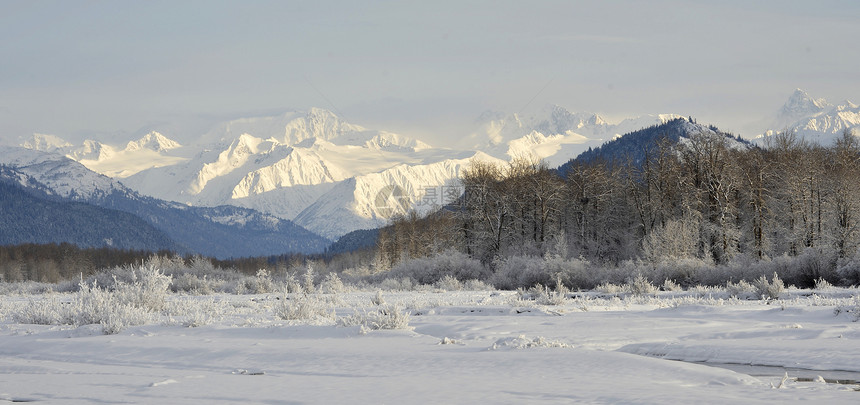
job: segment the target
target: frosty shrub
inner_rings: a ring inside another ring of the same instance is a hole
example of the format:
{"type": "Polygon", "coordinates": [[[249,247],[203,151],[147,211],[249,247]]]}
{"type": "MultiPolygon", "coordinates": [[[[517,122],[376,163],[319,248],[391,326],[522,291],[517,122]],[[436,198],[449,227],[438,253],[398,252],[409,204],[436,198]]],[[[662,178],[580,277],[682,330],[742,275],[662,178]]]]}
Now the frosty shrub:
{"type": "Polygon", "coordinates": [[[529,288],[538,285],[546,285],[552,282],[552,274],[546,271],[544,258],[535,256],[511,256],[496,262],[496,272],[492,278],[492,282],[497,288],[511,290],[519,288],[529,288]]]}
{"type": "Polygon", "coordinates": [[[683,288],[678,284],[674,281],[669,279],[665,279],[664,282],[661,287],[662,287],[663,291],[683,291],[683,288]]]}
{"type": "Polygon", "coordinates": [[[594,287],[601,281],[598,277],[601,272],[596,270],[589,262],[581,259],[565,259],[559,256],[548,256],[544,257],[530,256],[512,256],[495,261],[496,272],[491,279],[492,284],[497,288],[511,290],[519,288],[529,288],[538,284],[542,285],[553,286],[560,282],[571,288],[590,289],[594,287]]]}
{"type": "Polygon", "coordinates": [[[394,278],[386,278],[379,283],[379,287],[383,290],[390,291],[411,291],[415,289],[415,284],[413,280],[409,278],[402,278],[398,279],[394,278]]]}
{"type": "Polygon", "coordinates": [[[793,274],[784,274],[784,278],[791,284],[796,285],[802,288],[810,288],[814,286],[816,280],[822,278],[836,282],[840,279],[837,272],[838,264],[838,254],[834,249],[824,248],[807,248],[796,258],[797,266],[793,274]]]}
{"type": "MultiPolygon", "coordinates": [[[[142,266],[160,268],[165,274],[174,275],[180,273],[189,271],[189,267],[186,266],[183,258],[179,256],[167,256],[151,255],[142,266]]],[[[210,262],[201,256],[195,256],[191,262],[191,269],[197,270],[193,274],[200,276],[207,274],[214,269],[210,262]]]]}
{"type": "Polygon", "coordinates": [[[834,286],[829,282],[823,278],[820,278],[815,281],[815,285],[814,289],[820,291],[828,291],[834,289],[834,286]]]}
{"type": "Polygon", "coordinates": [[[468,291],[489,291],[494,290],[494,287],[481,280],[472,279],[465,282],[463,286],[463,290],[468,291]]]}
{"type": "Polygon", "coordinates": [[[444,277],[435,283],[435,287],[445,291],[459,291],[463,289],[463,283],[459,280],[450,275],[445,275],[444,277]]]}
{"type": "Polygon", "coordinates": [[[41,300],[35,300],[31,298],[28,302],[16,311],[12,313],[12,317],[15,323],[45,325],[49,325],[64,324],[67,317],[65,308],[70,304],[58,302],[57,294],[49,294],[41,300]]]}
{"type": "Polygon", "coordinates": [[[536,303],[540,305],[545,305],[552,306],[563,305],[566,301],[566,290],[562,285],[562,291],[551,291],[547,288],[543,288],[543,290],[537,295],[536,303]]]}
{"type": "Polygon", "coordinates": [[[561,274],[556,275],[555,289],[551,291],[548,287],[538,284],[526,290],[521,288],[517,290],[517,298],[521,301],[535,301],[536,304],[543,305],[548,305],[552,306],[564,304],[570,291],[561,281],[561,274]]]}
{"type": "Polygon", "coordinates": [[[226,312],[224,303],[210,298],[206,299],[199,299],[169,302],[163,313],[170,319],[165,324],[179,324],[185,327],[196,327],[208,325],[221,319],[226,312]]]}
{"type": "Polygon", "coordinates": [[[837,266],[836,275],[840,278],[840,282],[845,285],[860,285],[860,252],[859,252],[853,256],[840,259],[837,266]]]}
{"type": "Polygon", "coordinates": [[[749,283],[744,280],[741,280],[736,283],[728,282],[726,284],[726,291],[730,297],[734,297],[739,299],[743,299],[760,298],[760,295],[756,297],[756,287],[749,283]]]}
{"type": "Polygon", "coordinates": [[[840,305],[834,308],[834,315],[838,316],[842,313],[849,314],[853,322],[857,322],[860,321],[860,296],[856,295],[852,298],[850,303],[844,305],[840,305]]]}
{"type": "Polygon", "coordinates": [[[154,266],[143,266],[136,272],[132,271],[132,282],[128,283],[116,281],[114,285],[114,293],[119,296],[124,303],[151,311],[159,311],[164,307],[168,292],[168,288],[171,282],[171,277],[166,275],[154,266]]]}
{"type": "Polygon", "coordinates": [[[754,288],[755,287],[757,296],[762,299],[779,299],[780,295],[786,290],[783,282],[775,272],[770,283],[765,276],[762,276],[753,283],[754,288]]]}
{"type": "Polygon", "coordinates": [[[311,294],[315,293],[315,273],[312,262],[307,262],[306,269],[302,279],[302,285],[306,293],[311,294]]]}
{"type": "Polygon", "coordinates": [[[264,294],[274,292],[274,285],[267,269],[259,269],[254,277],[242,277],[237,284],[235,292],[237,294],[264,294]]]}
{"type": "Polygon", "coordinates": [[[286,273],[283,284],[285,293],[301,294],[304,293],[304,289],[300,283],[297,280],[294,274],[290,273],[286,273]]]}
{"type": "Polygon", "coordinates": [[[385,301],[381,291],[377,291],[375,295],[371,300],[372,304],[378,306],[380,306],[385,305],[385,301]]]}
{"type": "MultiPolygon", "coordinates": [[[[696,284],[700,282],[700,274],[705,272],[710,268],[714,268],[714,264],[708,261],[696,258],[678,258],[671,260],[663,260],[655,264],[650,272],[642,272],[642,274],[653,280],[664,280],[668,279],[673,281],[681,287],[688,287],[696,284]]],[[[724,281],[725,280],[720,280],[720,284],[724,281]]]]}
{"type": "Polygon", "coordinates": [[[164,308],[167,291],[171,279],[155,268],[144,266],[130,276],[133,282],[126,282],[115,279],[111,290],[100,288],[95,280],[91,283],[81,281],[77,292],[71,302],[60,302],[53,297],[50,301],[33,301],[15,316],[16,320],[21,323],[62,324],[78,326],[92,324],[101,324],[105,334],[115,334],[130,326],[145,324],[155,321],[155,312],[164,308]]]}
{"type": "Polygon", "coordinates": [[[207,279],[205,275],[201,279],[197,275],[186,273],[175,276],[174,275],[170,288],[172,292],[182,292],[195,295],[208,295],[214,293],[216,290],[220,290],[219,285],[224,283],[217,283],[212,280],[207,279]]]}
{"type": "Polygon", "coordinates": [[[627,291],[634,295],[641,295],[652,294],[656,293],[657,289],[650,281],[641,274],[636,275],[628,280],[625,286],[627,291]]]}
{"type": "MultiPolygon", "coordinates": [[[[103,334],[115,334],[130,326],[141,325],[154,321],[154,315],[143,305],[154,304],[155,299],[141,299],[140,293],[146,289],[138,286],[131,291],[125,291],[123,285],[113,291],[109,291],[98,288],[95,284],[91,285],[82,284],[75,300],[64,315],[63,323],[77,326],[92,324],[102,324],[103,334]]],[[[163,306],[163,302],[159,306],[163,306]]]]}
{"type": "Polygon", "coordinates": [[[360,326],[364,329],[375,330],[400,329],[412,329],[409,325],[411,315],[406,311],[395,305],[386,305],[374,311],[361,311],[338,319],[338,325],[347,327],[352,326],[360,326]]]}
{"type": "Polygon", "coordinates": [[[343,271],[343,274],[349,278],[354,279],[358,279],[368,277],[374,273],[372,269],[368,266],[359,266],[355,267],[349,268],[343,271]]]}
{"type": "Polygon", "coordinates": [[[692,296],[697,297],[710,297],[719,296],[725,293],[727,289],[724,289],[720,287],[710,286],[695,285],[688,288],[687,290],[692,296]]]}
{"type": "MultiPolygon", "coordinates": [[[[58,292],[66,290],[60,289],[56,284],[31,281],[20,281],[18,282],[0,282],[0,295],[30,295],[43,294],[52,291],[58,292]]],[[[69,291],[76,291],[77,287],[76,286],[69,291]]]]}
{"type": "Polygon", "coordinates": [[[329,273],[325,278],[320,285],[320,291],[325,294],[337,294],[342,293],[347,291],[346,287],[343,282],[340,278],[336,273],[329,273]]]}
{"type": "Polygon", "coordinates": [[[687,259],[696,257],[698,249],[697,243],[700,224],[698,219],[688,214],[678,219],[669,219],[664,225],[656,227],[642,240],[642,249],[644,257],[648,260],[655,263],[665,260],[687,259]]]}
{"type": "Polygon", "coordinates": [[[602,283],[597,285],[594,290],[605,294],[609,294],[614,295],[619,294],[625,292],[624,286],[619,285],[611,283],[602,283]]]}
{"type": "Polygon", "coordinates": [[[434,285],[447,275],[461,281],[472,279],[483,279],[489,276],[489,271],[476,259],[472,258],[464,253],[454,250],[447,250],[430,257],[413,259],[400,263],[387,272],[380,274],[376,277],[397,278],[410,278],[423,285],[434,285]]]}
{"type": "Polygon", "coordinates": [[[284,293],[280,301],[274,306],[274,312],[277,317],[284,320],[294,320],[318,322],[326,322],[335,320],[336,317],[334,309],[325,301],[321,298],[310,294],[301,294],[291,295],[284,293]]]}

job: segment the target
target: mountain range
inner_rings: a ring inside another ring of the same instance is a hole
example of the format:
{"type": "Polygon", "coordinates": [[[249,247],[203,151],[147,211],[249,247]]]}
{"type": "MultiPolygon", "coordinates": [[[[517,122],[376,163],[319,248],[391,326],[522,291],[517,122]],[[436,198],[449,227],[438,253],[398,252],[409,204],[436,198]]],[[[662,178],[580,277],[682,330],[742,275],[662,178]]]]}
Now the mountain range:
{"type": "MultiPolygon", "coordinates": [[[[8,213],[18,211],[15,217],[4,218],[4,234],[25,234],[31,225],[27,220],[50,216],[50,223],[61,224],[65,221],[81,221],[81,217],[92,219],[75,225],[88,224],[95,229],[105,228],[107,233],[92,232],[96,235],[126,235],[122,237],[85,238],[82,246],[107,246],[151,250],[169,249],[179,253],[200,254],[220,258],[270,255],[287,252],[315,253],[323,251],[331,242],[289,221],[250,209],[231,206],[195,207],[145,196],[128,188],[116,180],[94,172],[75,161],[59,154],[12,147],[1,147],[0,162],[7,167],[6,184],[25,189],[26,195],[18,195],[14,211],[10,206],[8,213]],[[150,228],[159,231],[151,239],[158,242],[142,242],[133,235],[150,232],[150,228]],[[115,242],[124,238],[139,242],[124,244],[115,242]],[[44,208],[34,212],[25,206],[44,208]]],[[[82,233],[85,229],[67,231],[68,234],[82,233]]],[[[81,240],[73,238],[55,242],[68,242],[81,240]]],[[[52,225],[41,229],[53,229],[60,225],[52,225]]]]}
{"type": "MultiPolygon", "coordinates": [[[[109,176],[91,179],[97,190],[123,189],[119,194],[134,192],[137,199],[150,198],[186,212],[207,207],[241,207],[244,215],[259,215],[305,228],[331,241],[354,230],[378,228],[411,208],[423,213],[445,204],[446,195],[457,190],[459,172],[473,160],[504,162],[517,157],[540,158],[554,168],[577,156],[636,130],[677,120],[678,114],[650,115],[611,123],[595,113],[573,113],[559,106],[549,106],[532,115],[486,112],[477,119],[477,130],[461,138],[454,147],[435,147],[401,134],[365,128],[345,121],[331,111],[315,108],[272,116],[244,118],[217,124],[192,145],[183,145],[156,131],[118,146],[89,140],[75,146],[56,136],[37,134],[21,146],[74,160],[90,170],[109,176]]],[[[833,105],[797,89],[776,116],[772,128],[793,130],[807,139],[827,143],[846,129],[860,126],[859,107],[849,102],[833,105]]],[[[61,194],[75,192],[75,197],[87,199],[94,191],[82,184],[66,184],[59,178],[42,179],[61,194]]],[[[775,132],[769,131],[754,140],[762,143],[775,132]]],[[[223,216],[197,213],[197,217],[219,218],[223,216]]]]}
{"type": "Polygon", "coordinates": [[[504,162],[516,157],[533,157],[547,160],[552,165],[560,164],[588,148],[632,130],[678,118],[674,115],[647,116],[611,124],[596,114],[576,114],[558,106],[549,106],[535,116],[525,117],[515,114],[487,113],[479,118],[479,130],[464,139],[463,144],[472,144],[469,148],[438,148],[400,134],[370,129],[346,122],[330,111],[314,108],[307,111],[293,111],[277,116],[245,118],[219,124],[201,138],[199,147],[185,147],[155,131],[138,140],[130,142],[123,148],[90,141],[76,147],[55,136],[36,135],[22,146],[43,151],[64,154],[93,170],[120,180],[128,187],[148,196],[194,206],[213,206],[230,205],[254,209],[295,223],[332,240],[354,230],[375,228],[384,225],[391,217],[412,208],[424,212],[444,204],[443,194],[456,188],[460,171],[473,160],[504,162]],[[396,198],[385,194],[392,190],[398,191],[396,198]]]}

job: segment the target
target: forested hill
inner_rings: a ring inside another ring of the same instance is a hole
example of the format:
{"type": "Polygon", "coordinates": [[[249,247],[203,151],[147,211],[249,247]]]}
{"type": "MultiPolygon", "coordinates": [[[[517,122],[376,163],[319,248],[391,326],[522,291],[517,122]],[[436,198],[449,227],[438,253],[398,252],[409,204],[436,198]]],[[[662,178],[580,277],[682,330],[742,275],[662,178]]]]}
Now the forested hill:
{"type": "MultiPolygon", "coordinates": [[[[199,254],[220,258],[262,256],[292,252],[311,253],[321,252],[332,242],[289,221],[246,208],[230,206],[208,207],[194,207],[144,196],[126,187],[117,181],[91,171],[79,163],[60,155],[17,148],[0,148],[0,158],[18,175],[11,177],[11,181],[29,189],[34,187],[53,197],[52,202],[60,201],[82,203],[107,209],[121,211],[136,217],[163,233],[177,244],[177,252],[199,254]]],[[[60,242],[64,240],[47,240],[25,239],[13,243],[37,243],[60,242]]],[[[145,250],[157,250],[144,245],[126,247],[145,250]]],[[[0,233],[6,231],[0,227],[0,233]]]]}
{"type": "Polygon", "coordinates": [[[732,144],[752,146],[750,142],[743,139],[721,131],[713,125],[706,126],[698,124],[691,118],[678,118],[659,125],[656,125],[631,132],[612,140],[606,142],[598,148],[591,148],[558,168],[558,173],[564,178],[571,167],[574,163],[589,163],[597,161],[613,162],[621,161],[625,164],[630,163],[635,167],[640,167],[647,153],[662,141],[671,144],[675,144],[683,138],[689,138],[691,134],[704,133],[714,133],[724,136],[730,140],[732,144]]]}
{"type": "Polygon", "coordinates": [[[112,247],[120,249],[139,249],[152,251],[165,250],[177,251],[178,247],[167,235],[134,215],[124,212],[100,207],[89,204],[70,201],[48,194],[45,188],[26,176],[8,167],[0,166],[0,222],[4,230],[0,234],[0,245],[10,245],[24,243],[59,243],[66,242],[83,247],[112,247]]]}

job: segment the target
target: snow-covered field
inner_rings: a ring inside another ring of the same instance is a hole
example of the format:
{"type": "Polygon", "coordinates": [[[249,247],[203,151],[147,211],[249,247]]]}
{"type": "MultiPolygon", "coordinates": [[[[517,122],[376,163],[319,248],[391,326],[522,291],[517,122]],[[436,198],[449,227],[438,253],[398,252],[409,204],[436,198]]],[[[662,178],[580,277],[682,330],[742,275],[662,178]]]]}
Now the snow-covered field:
{"type": "Polygon", "coordinates": [[[523,299],[515,292],[481,291],[359,292],[317,295],[309,304],[325,310],[304,320],[282,320],[283,303],[301,301],[304,297],[293,294],[286,302],[280,294],[236,295],[168,295],[164,308],[149,322],[106,336],[101,325],[42,325],[22,323],[21,312],[72,305],[76,294],[0,295],[0,401],[54,403],[186,403],[190,404],[285,403],[380,403],[789,403],[860,403],[859,385],[830,383],[816,379],[860,379],[860,290],[832,288],[828,291],[790,290],[780,300],[766,301],[713,298],[696,292],[662,292],[645,296],[573,294],[551,306],[523,299]],[[752,375],[693,362],[747,364],[788,367],[787,378],[782,368],[760,368],[752,375]],[[409,315],[407,329],[373,329],[382,314],[409,315]]]}

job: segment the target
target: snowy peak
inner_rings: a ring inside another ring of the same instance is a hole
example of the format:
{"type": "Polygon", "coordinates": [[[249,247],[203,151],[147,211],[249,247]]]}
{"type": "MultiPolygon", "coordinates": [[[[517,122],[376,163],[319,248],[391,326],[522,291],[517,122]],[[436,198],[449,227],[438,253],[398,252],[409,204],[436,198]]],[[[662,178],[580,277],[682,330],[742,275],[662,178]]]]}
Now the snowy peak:
{"type": "Polygon", "coordinates": [[[563,134],[569,131],[577,131],[591,133],[600,128],[607,126],[606,121],[596,113],[573,113],[562,107],[557,105],[552,105],[546,109],[542,115],[548,116],[533,124],[531,128],[547,135],[563,134]]]}
{"type": "Polygon", "coordinates": [[[290,121],[285,128],[285,132],[284,141],[289,144],[300,142],[305,139],[312,138],[331,140],[352,132],[361,132],[366,130],[363,127],[347,123],[342,120],[332,112],[327,110],[316,108],[311,108],[306,116],[290,121]]]}
{"type": "Polygon", "coordinates": [[[312,108],[307,111],[292,111],[279,115],[237,119],[217,125],[199,141],[203,144],[222,143],[228,143],[243,134],[249,134],[258,138],[267,139],[271,138],[283,144],[290,145],[295,145],[309,139],[333,140],[346,134],[366,131],[363,127],[347,123],[330,111],[318,108],[312,108]]]}
{"type": "Polygon", "coordinates": [[[495,157],[505,159],[524,157],[532,157],[546,160],[551,166],[559,165],[591,147],[596,147],[605,142],[623,134],[651,126],[662,124],[681,116],[672,114],[650,115],[625,120],[617,124],[610,123],[595,113],[574,113],[557,105],[550,105],[534,116],[522,117],[517,114],[506,115],[490,112],[482,114],[479,120],[484,120],[479,130],[466,139],[473,148],[485,151],[495,157]]]}
{"type": "Polygon", "coordinates": [[[480,152],[476,152],[458,159],[450,159],[415,165],[403,164],[378,172],[351,177],[338,183],[297,216],[295,221],[308,229],[331,239],[335,239],[353,230],[374,228],[384,225],[392,218],[413,209],[420,213],[425,213],[451,202],[458,197],[462,191],[457,180],[463,168],[469,165],[473,159],[501,164],[505,162],[480,152]]]}
{"type": "Polygon", "coordinates": [[[358,146],[370,149],[385,150],[408,150],[415,151],[432,148],[431,146],[418,140],[398,134],[384,131],[365,131],[343,135],[331,141],[334,144],[344,146],[358,146]]]}
{"type": "Polygon", "coordinates": [[[148,149],[157,152],[161,152],[173,149],[180,148],[182,145],[177,142],[167,138],[161,133],[153,131],[144,136],[138,140],[129,142],[124,150],[130,152],[142,149],[148,149]]]}
{"type": "Polygon", "coordinates": [[[57,136],[48,134],[34,133],[31,139],[29,139],[20,144],[20,146],[25,148],[47,152],[54,152],[60,150],[65,150],[73,146],[72,144],[57,136]]]}
{"type": "Polygon", "coordinates": [[[0,163],[16,167],[17,170],[32,177],[49,188],[54,193],[62,197],[86,199],[101,195],[109,194],[114,191],[122,191],[127,190],[122,184],[106,176],[90,171],[82,165],[64,156],[58,154],[20,148],[0,148],[0,163]]]}
{"type": "Polygon", "coordinates": [[[823,112],[832,106],[824,98],[815,99],[803,90],[798,88],[794,92],[780,110],[777,116],[777,125],[786,125],[796,121],[802,118],[812,116],[823,112]]]}
{"type": "Polygon", "coordinates": [[[224,176],[243,166],[255,156],[259,154],[266,154],[274,150],[279,144],[277,141],[271,140],[266,141],[248,134],[244,133],[237,138],[224,150],[220,152],[214,161],[203,162],[201,168],[195,173],[196,177],[189,187],[188,191],[193,195],[199,194],[206,186],[213,179],[224,176]]]}
{"type": "Polygon", "coordinates": [[[300,149],[291,148],[286,157],[270,165],[251,171],[243,177],[232,190],[231,199],[237,199],[265,193],[282,188],[297,186],[311,186],[343,180],[348,177],[347,173],[337,166],[321,158],[318,154],[300,149]]]}
{"type": "Polygon", "coordinates": [[[832,105],[822,98],[815,99],[802,90],[797,89],[786,104],[780,110],[772,129],[767,131],[762,135],[756,138],[758,142],[763,142],[776,133],[783,130],[792,131],[798,135],[810,141],[824,145],[832,144],[845,130],[852,131],[860,127],[860,107],[848,100],[838,105],[832,105]]]}

